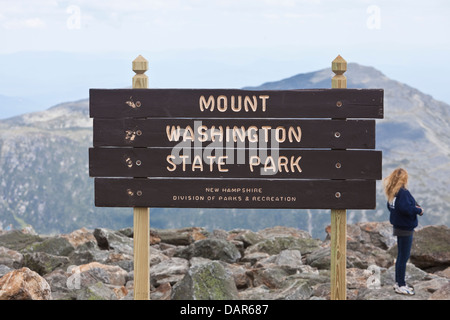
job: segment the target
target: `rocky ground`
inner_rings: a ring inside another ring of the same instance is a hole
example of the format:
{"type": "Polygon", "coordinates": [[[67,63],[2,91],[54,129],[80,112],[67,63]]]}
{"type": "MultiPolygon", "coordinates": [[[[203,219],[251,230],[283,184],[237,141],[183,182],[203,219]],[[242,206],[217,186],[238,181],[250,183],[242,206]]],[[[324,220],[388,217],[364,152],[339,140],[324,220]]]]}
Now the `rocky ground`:
{"type": "MultiPolygon", "coordinates": [[[[330,256],[329,227],[325,241],[314,239],[306,231],[285,227],[274,227],[255,232],[248,230],[216,230],[209,232],[202,228],[194,228],[171,230],[151,230],[150,268],[151,282],[151,299],[158,300],[181,299],[212,300],[225,299],[267,300],[284,299],[325,300],[330,298],[330,256]]],[[[133,300],[133,228],[114,231],[100,228],[91,231],[83,228],[69,234],[50,236],[39,235],[31,230],[0,231],[0,300],[42,299],[47,300],[133,300]]],[[[347,240],[347,298],[353,300],[366,300],[423,299],[450,300],[450,228],[443,226],[429,226],[416,230],[410,262],[407,269],[407,282],[415,288],[416,296],[404,296],[395,294],[392,288],[393,284],[396,245],[389,222],[372,222],[348,225],[347,240]]]]}

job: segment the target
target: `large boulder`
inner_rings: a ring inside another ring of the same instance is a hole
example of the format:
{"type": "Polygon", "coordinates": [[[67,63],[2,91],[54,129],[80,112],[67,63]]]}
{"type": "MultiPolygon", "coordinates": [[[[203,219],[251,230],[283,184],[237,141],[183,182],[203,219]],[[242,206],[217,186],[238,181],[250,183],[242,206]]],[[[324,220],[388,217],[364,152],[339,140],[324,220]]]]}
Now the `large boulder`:
{"type": "Polygon", "coordinates": [[[10,268],[19,268],[22,266],[23,262],[23,256],[20,252],[7,248],[0,246],[0,265],[4,265],[10,268]]]}
{"type": "Polygon", "coordinates": [[[318,249],[314,251],[307,257],[306,262],[309,265],[318,269],[325,269],[329,270],[331,265],[331,251],[330,247],[324,247],[318,249]]]}
{"type": "MultiPolygon", "coordinates": [[[[366,244],[377,247],[381,249],[385,250],[390,248],[396,244],[396,239],[393,235],[393,228],[390,222],[361,222],[354,224],[349,224],[347,227],[347,236],[349,244],[355,243],[366,244]]],[[[328,233],[330,230],[328,227],[328,233]]]]}
{"type": "Polygon", "coordinates": [[[241,241],[243,244],[245,249],[246,248],[255,244],[260,241],[264,239],[263,236],[257,233],[250,230],[237,230],[239,231],[231,232],[231,238],[237,241],[241,241]]]}
{"type": "Polygon", "coordinates": [[[110,287],[102,282],[97,282],[97,283],[84,287],[77,292],[76,300],[118,300],[116,292],[110,287]]]}
{"type": "Polygon", "coordinates": [[[25,253],[23,262],[24,266],[36,272],[40,275],[43,276],[49,273],[58,268],[62,268],[65,269],[69,264],[69,258],[64,256],[57,256],[53,255],[43,252],[34,252],[32,253],[25,253]]]}
{"type": "Polygon", "coordinates": [[[207,239],[208,232],[204,228],[194,227],[186,227],[188,228],[174,229],[151,229],[160,239],[160,241],[168,244],[181,245],[189,245],[194,242],[198,240],[207,239]]]}
{"type": "Polygon", "coordinates": [[[175,300],[234,300],[239,298],[238,292],[232,274],[228,272],[222,264],[218,261],[210,261],[212,262],[198,264],[190,268],[183,279],[175,285],[173,287],[171,299],[175,300]]]}
{"type": "Polygon", "coordinates": [[[122,253],[127,254],[131,256],[133,255],[133,239],[118,231],[115,231],[104,228],[96,228],[93,233],[96,240],[99,248],[103,250],[111,250],[122,253]]]}
{"type": "Polygon", "coordinates": [[[279,226],[276,226],[272,227],[266,228],[257,232],[257,234],[266,239],[272,238],[283,237],[291,237],[296,238],[307,239],[312,238],[310,234],[306,231],[291,227],[279,226]]]}
{"type": "Polygon", "coordinates": [[[301,252],[298,250],[292,250],[288,249],[282,251],[278,254],[276,258],[275,263],[280,266],[286,266],[290,268],[297,268],[303,266],[301,252]]]}
{"type": "Polygon", "coordinates": [[[71,233],[62,235],[62,237],[67,239],[71,244],[74,248],[80,247],[79,246],[91,241],[95,241],[95,238],[92,232],[92,231],[89,230],[83,227],[72,232],[71,233]]]}
{"type": "Polygon", "coordinates": [[[410,260],[413,264],[422,269],[433,268],[444,269],[450,265],[450,228],[446,226],[427,226],[416,231],[414,237],[410,260]]]}
{"type": "Polygon", "coordinates": [[[6,274],[0,278],[0,300],[51,300],[52,296],[50,287],[47,281],[37,273],[25,267],[20,269],[14,270],[6,274]]]}
{"type": "Polygon", "coordinates": [[[441,287],[434,291],[429,299],[432,300],[450,300],[450,281],[449,281],[441,287]]]}
{"type": "Polygon", "coordinates": [[[266,253],[270,255],[275,255],[279,253],[284,250],[296,250],[300,251],[302,255],[304,254],[308,254],[319,248],[322,242],[320,240],[308,238],[301,238],[290,236],[280,236],[277,237],[265,239],[249,247],[245,251],[245,255],[256,252],[262,252],[266,253]]]}
{"type": "Polygon", "coordinates": [[[166,283],[174,284],[182,279],[188,270],[189,268],[189,264],[188,260],[182,258],[176,257],[172,257],[174,258],[164,260],[150,268],[150,276],[153,282],[154,280],[157,286],[166,283]]]}
{"type": "Polygon", "coordinates": [[[90,263],[95,261],[101,263],[105,263],[108,259],[109,255],[109,251],[100,249],[97,244],[96,240],[91,240],[77,246],[73,252],[69,256],[72,265],[81,265],[90,263]]]}
{"type": "Polygon", "coordinates": [[[118,266],[112,265],[107,265],[96,262],[92,262],[87,264],[78,266],[72,266],[67,269],[71,274],[71,278],[69,282],[73,280],[75,284],[78,277],[82,282],[85,281],[90,284],[94,284],[99,281],[108,284],[116,286],[123,286],[126,282],[127,272],[118,266]]]}
{"type": "Polygon", "coordinates": [[[56,256],[67,256],[71,254],[74,250],[74,248],[70,242],[66,238],[59,236],[50,237],[41,242],[34,243],[28,246],[24,250],[24,252],[30,252],[28,253],[37,252],[44,252],[56,256]]]}
{"type": "Polygon", "coordinates": [[[8,231],[0,235],[0,246],[2,246],[13,250],[20,251],[28,246],[33,244],[45,240],[41,237],[33,234],[25,233],[19,230],[11,230],[13,231],[8,231]]]}
{"type": "Polygon", "coordinates": [[[293,276],[286,278],[284,285],[281,290],[276,293],[274,298],[277,300],[303,300],[308,299],[311,295],[313,291],[308,280],[293,276]]]}
{"type": "Polygon", "coordinates": [[[199,240],[193,243],[179,252],[177,256],[187,259],[191,259],[193,257],[202,257],[207,258],[211,260],[219,260],[230,263],[233,263],[237,261],[241,258],[241,254],[234,244],[222,239],[209,238],[207,239],[199,240]]]}

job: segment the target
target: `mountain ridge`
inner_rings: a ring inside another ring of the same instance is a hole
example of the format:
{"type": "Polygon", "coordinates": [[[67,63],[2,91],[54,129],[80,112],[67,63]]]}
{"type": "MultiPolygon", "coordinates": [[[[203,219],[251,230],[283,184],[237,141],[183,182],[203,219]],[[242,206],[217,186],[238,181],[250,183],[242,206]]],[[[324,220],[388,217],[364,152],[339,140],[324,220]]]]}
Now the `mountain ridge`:
{"type": "MultiPolygon", "coordinates": [[[[95,208],[93,200],[93,179],[88,176],[88,148],[92,146],[92,121],[89,117],[89,99],[83,99],[59,104],[44,111],[35,112],[0,120],[0,226],[6,227],[11,224],[17,228],[30,223],[39,233],[66,232],[85,226],[92,228],[98,226],[116,228],[132,225],[132,210],[115,208],[95,208]]],[[[425,224],[450,224],[449,211],[450,196],[446,194],[450,172],[450,140],[449,105],[436,100],[414,88],[387,77],[375,68],[349,62],[346,74],[349,88],[382,88],[385,92],[385,118],[377,121],[377,149],[383,150],[383,177],[395,167],[404,166],[411,173],[410,189],[425,209],[425,215],[421,221],[425,224]]],[[[278,223],[289,225],[297,225],[315,235],[320,234],[329,221],[329,211],[301,210],[266,210],[264,215],[258,210],[168,209],[152,209],[151,224],[159,228],[172,228],[195,225],[210,228],[232,229],[240,227],[256,230],[278,223]]],[[[243,88],[257,90],[330,88],[332,74],[330,67],[315,72],[301,73],[279,81],[266,82],[259,86],[243,88]]],[[[349,222],[386,220],[385,200],[382,191],[382,185],[380,180],[377,184],[377,210],[349,211],[348,218],[349,222]]]]}

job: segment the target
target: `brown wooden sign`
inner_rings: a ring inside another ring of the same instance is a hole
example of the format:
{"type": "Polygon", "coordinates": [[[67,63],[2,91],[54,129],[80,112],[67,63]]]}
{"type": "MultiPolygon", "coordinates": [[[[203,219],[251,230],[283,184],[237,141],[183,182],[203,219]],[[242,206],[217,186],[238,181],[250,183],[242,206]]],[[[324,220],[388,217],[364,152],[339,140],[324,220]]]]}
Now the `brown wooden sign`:
{"type": "Polygon", "coordinates": [[[145,89],[90,89],[90,116],[96,118],[140,118],[144,117],[187,118],[326,118],[383,118],[383,89],[332,89],[260,91],[253,90],[223,89],[145,89]]]}
{"type": "Polygon", "coordinates": [[[89,172],[95,179],[96,206],[166,207],[269,208],[352,209],[371,209],[375,207],[375,180],[381,179],[382,151],[355,149],[375,149],[375,121],[363,118],[383,118],[383,89],[339,89],[261,91],[225,89],[122,89],[114,90],[90,89],[90,113],[94,120],[94,147],[89,150],[89,172]]]}
{"type": "Polygon", "coordinates": [[[130,179],[96,178],[95,183],[95,206],[122,207],[147,207],[214,208],[284,208],[307,209],[357,209],[374,208],[376,204],[376,180],[363,181],[359,180],[296,180],[286,179],[282,180],[218,179],[130,179]]]}
{"type": "Polygon", "coordinates": [[[221,143],[224,148],[233,145],[240,147],[250,147],[305,148],[361,149],[375,149],[375,120],[349,120],[345,121],[333,120],[251,119],[186,119],[151,118],[147,119],[94,119],[94,138],[93,143],[94,147],[110,146],[127,147],[173,147],[182,141],[193,147],[206,147],[213,142],[221,143]]]}
{"type": "Polygon", "coordinates": [[[233,149],[227,149],[155,148],[90,148],[90,175],[96,177],[170,177],[227,178],[285,178],[308,179],[381,179],[381,168],[382,162],[381,151],[351,150],[309,150],[233,149]]]}

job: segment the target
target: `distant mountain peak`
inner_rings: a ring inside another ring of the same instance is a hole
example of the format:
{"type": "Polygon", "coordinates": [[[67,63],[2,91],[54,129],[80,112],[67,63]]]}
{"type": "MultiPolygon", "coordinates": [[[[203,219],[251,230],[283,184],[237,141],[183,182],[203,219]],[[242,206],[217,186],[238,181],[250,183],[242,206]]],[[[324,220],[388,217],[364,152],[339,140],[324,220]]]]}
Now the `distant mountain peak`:
{"type": "MultiPolygon", "coordinates": [[[[296,89],[331,88],[331,80],[334,75],[330,68],[325,68],[314,72],[302,73],[277,81],[266,82],[258,86],[246,87],[243,89],[254,90],[274,90],[285,89],[285,90],[296,89]]],[[[373,84],[381,81],[392,81],[381,72],[373,67],[361,65],[357,63],[348,63],[347,70],[344,75],[347,77],[348,87],[351,88],[365,88],[370,87],[375,88],[379,88],[379,86],[373,86],[373,84]]]]}
{"type": "Polygon", "coordinates": [[[88,99],[78,101],[61,103],[46,110],[27,113],[0,121],[3,123],[11,126],[30,126],[45,129],[79,128],[88,128],[92,127],[92,121],[89,117],[88,99]]]}

